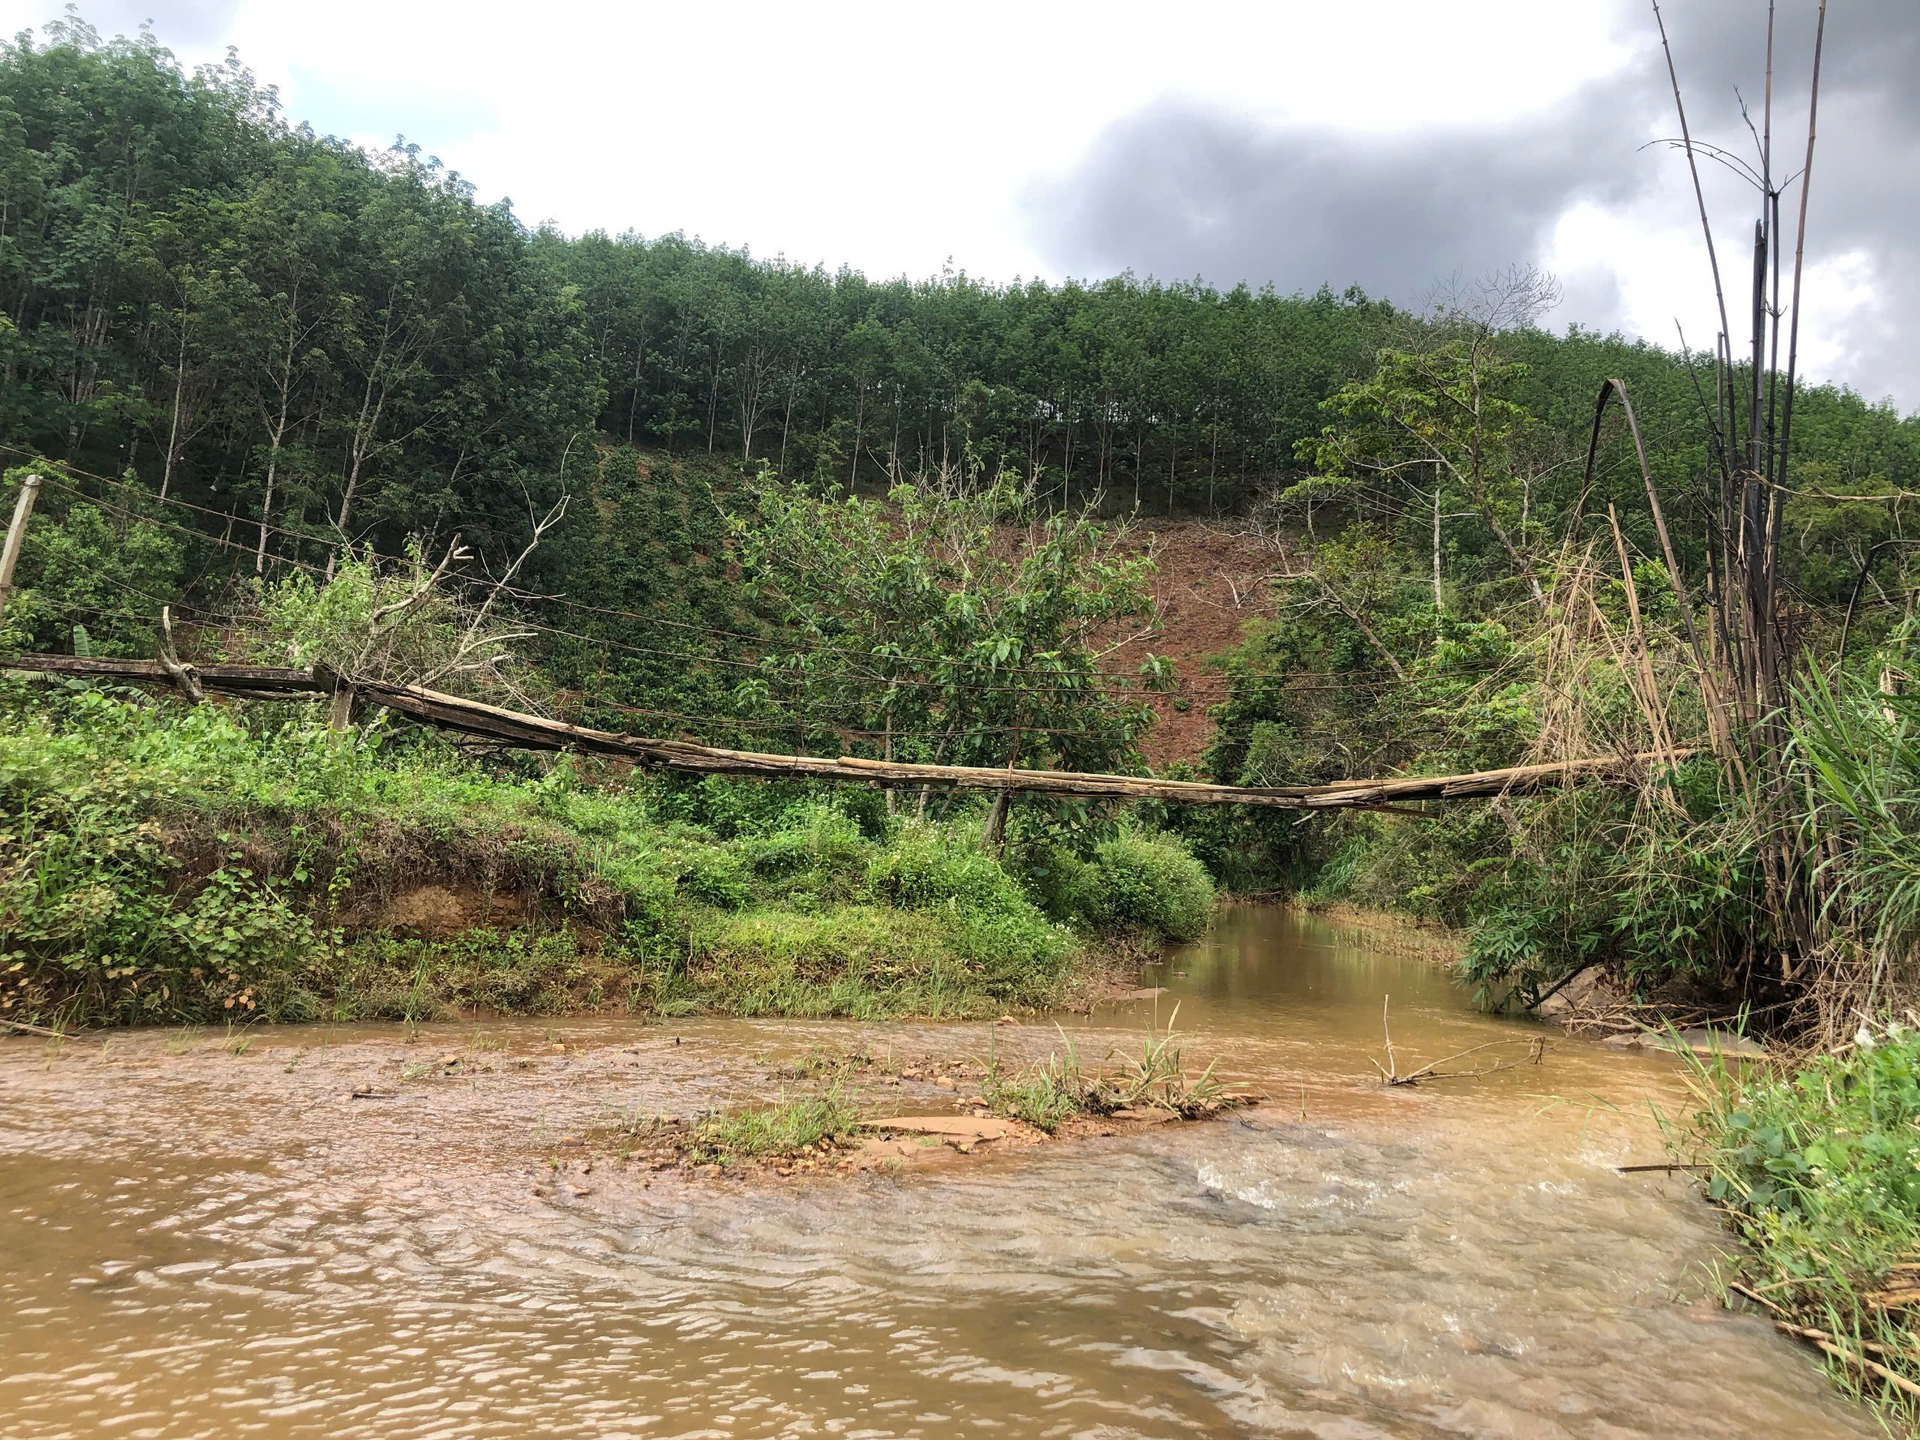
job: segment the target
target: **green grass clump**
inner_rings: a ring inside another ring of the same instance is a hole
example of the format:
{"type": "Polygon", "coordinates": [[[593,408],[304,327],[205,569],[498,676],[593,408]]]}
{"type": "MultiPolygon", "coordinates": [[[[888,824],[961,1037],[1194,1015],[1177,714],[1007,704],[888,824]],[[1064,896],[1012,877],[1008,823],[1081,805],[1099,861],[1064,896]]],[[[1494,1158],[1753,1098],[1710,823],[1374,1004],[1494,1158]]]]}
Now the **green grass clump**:
{"type": "Polygon", "coordinates": [[[1227,1106],[1245,1103],[1244,1099],[1230,1095],[1215,1075],[1218,1061],[1211,1061],[1197,1079],[1189,1079],[1184,1063],[1182,1042],[1175,1028],[1179,1008],[1176,1004],[1163,1031],[1151,1027],[1144,1038],[1138,1059],[1123,1060],[1118,1078],[1104,1083],[1115,1108],[1154,1106],[1185,1118],[1197,1118],[1227,1106]]]}
{"type": "Polygon", "coordinates": [[[993,1112],[1021,1120],[1050,1133],[1067,1120],[1081,1114],[1100,1113],[1106,1108],[1098,1082],[1090,1082],[1082,1073],[1075,1044],[1063,1035],[1065,1054],[1052,1053],[1046,1061],[1012,1075],[1004,1074],[996,1059],[989,1063],[987,1075],[982,1085],[982,1095],[993,1112]]]}
{"type": "Polygon", "coordinates": [[[690,1131],[682,1147],[683,1156],[694,1163],[733,1163],[746,1159],[789,1156],[848,1134],[856,1126],[856,1113],[837,1088],[821,1096],[783,1101],[775,1106],[735,1110],[708,1117],[690,1131]]]}
{"type": "MultiPolygon", "coordinates": [[[[1681,1143],[1690,1143],[1710,1167],[1707,1195],[1724,1208],[1751,1251],[1745,1283],[1793,1323],[1821,1332],[1853,1357],[1866,1357],[1920,1383],[1920,1346],[1904,1312],[1882,1308],[1872,1300],[1898,1265],[1920,1263],[1920,1033],[1894,1025],[1839,1055],[1818,1056],[1793,1073],[1715,1060],[1694,1064],[1694,1083],[1701,1105],[1681,1143]]],[[[1836,1379],[1910,1421],[1920,1415],[1912,1400],[1860,1368],[1827,1353],[1836,1379]]]]}
{"type": "Polygon", "coordinates": [[[1182,1043],[1172,1024],[1179,1014],[1177,1005],[1164,1030],[1149,1029],[1138,1060],[1109,1054],[1108,1059],[1121,1058],[1116,1073],[1087,1074],[1082,1068],[1074,1042],[1061,1031],[1064,1053],[1054,1052],[1043,1062],[1009,1076],[1003,1072],[996,1058],[990,1061],[981,1092],[990,1110],[1036,1125],[1049,1133],[1075,1115],[1107,1115],[1125,1109],[1159,1109],[1183,1119],[1199,1119],[1249,1102],[1245,1096],[1230,1093],[1215,1076],[1216,1060],[1196,1079],[1188,1076],[1183,1060],[1182,1043]]]}

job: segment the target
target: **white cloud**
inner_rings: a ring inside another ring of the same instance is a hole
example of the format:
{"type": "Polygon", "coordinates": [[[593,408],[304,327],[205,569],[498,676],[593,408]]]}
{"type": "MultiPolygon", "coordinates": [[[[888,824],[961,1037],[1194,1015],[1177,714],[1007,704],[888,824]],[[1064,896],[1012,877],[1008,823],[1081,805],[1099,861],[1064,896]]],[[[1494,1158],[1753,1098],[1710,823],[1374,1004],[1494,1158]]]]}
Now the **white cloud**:
{"type": "MultiPolygon", "coordinates": [[[[1158,97],[1192,97],[1275,118],[1321,117],[1369,131],[1482,118],[1548,104],[1582,79],[1615,63],[1604,6],[1553,6],[1545,23],[1537,0],[1483,0],[1463,7],[1412,0],[1165,5],[983,2],[962,8],[880,3],[687,5],[683,3],[417,4],[340,0],[323,8],[241,0],[222,32],[185,46],[170,39],[163,3],[156,29],[188,61],[217,58],[231,42],[263,78],[280,84],[292,117],[326,109],[325,129],[389,137],[397,127],[473,179],[487,198],[510,194],[524,219],[655,234],[674,229],[807,261],[848,262],[875,272],[932,273],[948,258],[973,273],[999,276],[1043,270],[1016,217],[1016,201],[1036,177],[1070,164],[1111,121],[1158,97]],[[428,122],[437,101],[454,123],[440,133],[428,122]],[[382,101],[409,117],[403,127],[381,115],[382,101]],[[1550,51],[1577,61],[1540,64],[1550,51]],[[338,115],[343,96],[361,113],[338,115]],[[493,113],[476,124],[477,100],[493,113]]],[[[52,0],[0,0],[0,26],[30,24],[52,0]]]]}
{"type": "MultiPolygon", "coordinates": [[[[382,144],[398,130],[472,179],[485,200],[508,195],[525,221],[656,234],[676,230],[804,262],[849,263],[875,274],[933,274],[947,261],[978,276],[1050,275],[1022,201],[1072,169],[1115,122],[1164,101],[1198,102],[1261,126],[1320,126],[1384,137],[1501,123],[1550,110],[1592,81],[1623,72],[1645,48],[1641,11],[1622,0],[1376,0],[1085,4],[984,0],[962,8],[872,2],[688,5],[684,0],[424,3],[340,0],[323,7],[231,0],[225,10],[173,0],[103,0],[87,8],[106,29],[140,10],[188,62],[219,58],[230,42],[263,79],[280,84],[290,116],[382,144]]],[[[1564,273],[1572,301],[1589,296],[1599,318],[1671,344],[1676,314],[1704,344],[1712,330],[1700,248],[1681,166],[1650,156],[1665,172],[1658,189],[1625,207],[1577,206],[1557,224],[1549,263],[1564,273]]],[[[1865,261],[1823,266],[1809,285],[1859,318],[1865,261]]],[[[1805,353],[1849,379],[1855,358],[1833,309],[1805,353]]],[[[55,0],[0,0],[0,32],[35,23],[57,8],[55,0]]]]}

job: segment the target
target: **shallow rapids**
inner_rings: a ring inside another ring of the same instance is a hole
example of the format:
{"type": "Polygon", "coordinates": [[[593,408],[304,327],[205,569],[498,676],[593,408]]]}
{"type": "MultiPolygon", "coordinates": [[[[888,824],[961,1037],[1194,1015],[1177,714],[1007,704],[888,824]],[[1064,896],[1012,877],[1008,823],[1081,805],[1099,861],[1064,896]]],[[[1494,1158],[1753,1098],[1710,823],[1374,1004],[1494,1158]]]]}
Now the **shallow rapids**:
{"type": "MultiPolygon", "coordinates": [[[[578,1139],[625,1116],[778,1096],[780,1061],[845,1048],[1036,1059],[1062,1043],[1051,1023],[1004,1027],[595,1019],[256,1031],[250,1036],[147,1034],[68,1042],[0,1041],[0,1426],[8,1436],[941,1436],[981,1432],[1023,1436],[1816,1436],[1877,1434],[1793,1343],[1712,1303],[1705,1270],[1727,1239],[1686,1182],[1612,1169],[1664,1158],[1649,1107],[1686,1108],[1675,1062],[1558,1038],[1538,1064],[1525,1062],[1536,1027],[1477,1015],[1431,962],[1281,911],[1225,913],[1212,937],[1147,974],[1166,994],[1060,1023],[1086,1065],[1139,1040],[1177,1004],[1189,1062],[1213,1055],[1264,1103],[1224,1120],[961,1158],[901,1174],[744,1181],[639,1177],[605,1156],[587,1171],[578,1139]],[[1384,998],[1401,1071],[1493,1041],[1459,1068],[1522,1061],[1481,1077],[1386,1091],[1375,1077],[1384,998]],[[489,1062],[449,1077],[425,1062],[454,1048],[489,1062]]],[[[928,1101],[858,1075],[853,1090],[870,1112],[928,1101]]]]}

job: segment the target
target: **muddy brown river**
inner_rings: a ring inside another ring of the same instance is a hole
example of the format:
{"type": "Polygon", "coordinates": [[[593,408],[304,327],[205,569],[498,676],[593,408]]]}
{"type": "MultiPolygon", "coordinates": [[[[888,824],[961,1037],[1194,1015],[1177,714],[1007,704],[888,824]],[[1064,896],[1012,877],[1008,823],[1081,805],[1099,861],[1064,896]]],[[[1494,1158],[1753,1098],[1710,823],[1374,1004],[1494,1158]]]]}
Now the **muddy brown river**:
{"type": "MultiPolygon", "coordinates": [[[[1545,1032],[1476,1014],[1429,960],[1281,911],[1234,910],[1209,938],[1147,975],[1168,994],[1060,1021],[1087,1063],[1139,1040],[1176,1002],[1189,1058],[1214,1054],[1265,1103],[1218,1121],[975,1154],[888,1175],[687,1179],[624,1168],[598,1139],[624,1119],[779,1095],[781,1065],[814,1053],[1041,1056],[1061,1044],[1053,1027],[607,1020],[200,1032],[0,1042],[0,1431],[10,1437],[952,1436],[1813,1436],[1878,1434],[1793,1343],[1712,1303],[1707,1272],[1726,1239],[1686,1182],[1612,1168],[1664,1158],[1650,1108],[1685,1109],[1675,1062],[1562,1039],[1538,1063],[1409,1090],[1377,1084],[1384,995],[1401,1070],[1471,1047],[1545,1032]]],[[[864,1110],[927,1110],[951,1095],[872,1070],[850,1080],[864,1110]]]]}

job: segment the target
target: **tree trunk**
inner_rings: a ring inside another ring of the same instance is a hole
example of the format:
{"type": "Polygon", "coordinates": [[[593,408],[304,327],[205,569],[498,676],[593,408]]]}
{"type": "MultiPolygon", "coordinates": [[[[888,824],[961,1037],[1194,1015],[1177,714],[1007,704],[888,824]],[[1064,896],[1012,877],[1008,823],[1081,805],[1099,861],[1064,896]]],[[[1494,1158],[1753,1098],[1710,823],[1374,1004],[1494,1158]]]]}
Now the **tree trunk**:
{"type": "Polygon", "coordinates": [[[163,478],[158,497],[162,501],[166,500],[170,488],[171,476],[177,453],[186,366],[185,358],[187,326],[183,312],[180,340],[176,369],[176,382],[173,400],[169,438],[163,466],[163,478]]]}
{"type": "Polygon", "coordinates": [[[856,411],[854,423],[854,435],[848,483],[850,493],[857,491],[857,478],[862,442],[865,402],[867,388],[864,384],[858,387],[856,394],[856,411]]]}
{"type": "Polygon", "coordinates": [[[384,411],[385,387],[375,379],[382,369],[391,338],[391,324],[383,333],[380,349],[368,371],[360,414],[356,421],[350,452],[350,468],[340,508],[333,524],[341,535],[329,554],[325,578],[332,580],[341,546],[345,541],[351,510],[364,463],[373,449],[373,438],[377,431],[384,411]],[[376,386],[378,382],[378,397],[376,402],[376,386]]]}
{"type": "Polygon", "coordinates": [[[797,375],[788,391],[783,419],[780,442],[776,467],[781,473],[785,473],[785,458],[791,426],[797,379],[797,375]]]}
{"type": "Polygon", "coordinates": [[[1217,416],[1213,423],[1208,487],[1209,511],[1210,518],[1214,518],[1217,514],[1215,495],[1219,441],[1219,424],[1217,416]]]}
{"type": "Polygon", "coordinates": [[[1433,493],[1432,522],[1432,587],[1434,604],[1437,614],[1445,609],[1442,585],[1442,490],[1437,477],[1433,493]]]}
{"type": "Polygon", "coordinates": [[[256,575],[264,574],[264,560],[268,541],[270,516],[276,485],[278,456],[281,450],[288,421],[292,383],[292,352],[294,343],[291,331],[282,376],[280,409],[273,428],[270,444],[269,463],[265,480],[256,554],[256,575]]]}
{"type": "Polygon", "coordinates": [[[983,849],[998,856],[1004,849],[1006,822],[1009,803],[1009,792],[1003,790],[995,794],[983,838],[983,849]]]}
{"type": "MultiPolygon", "coordinates": [[[[983,849],[997,856],[1004,850],[1006,825],[1011,791],[1003,789],[996,793],[983,836],[983,849]]],[[[1010,747],[1006,767],[1010,772],[1016,768],[1023,735],[1021,730],[1016,729],[1010,747]]]]}
{"type": "Polygon", "coordinates": [[[630,446],[634,443],[638,405],[640,396],[644,351],[644,344],[637,344],[627,426],[627,442],[630,446]]]}

